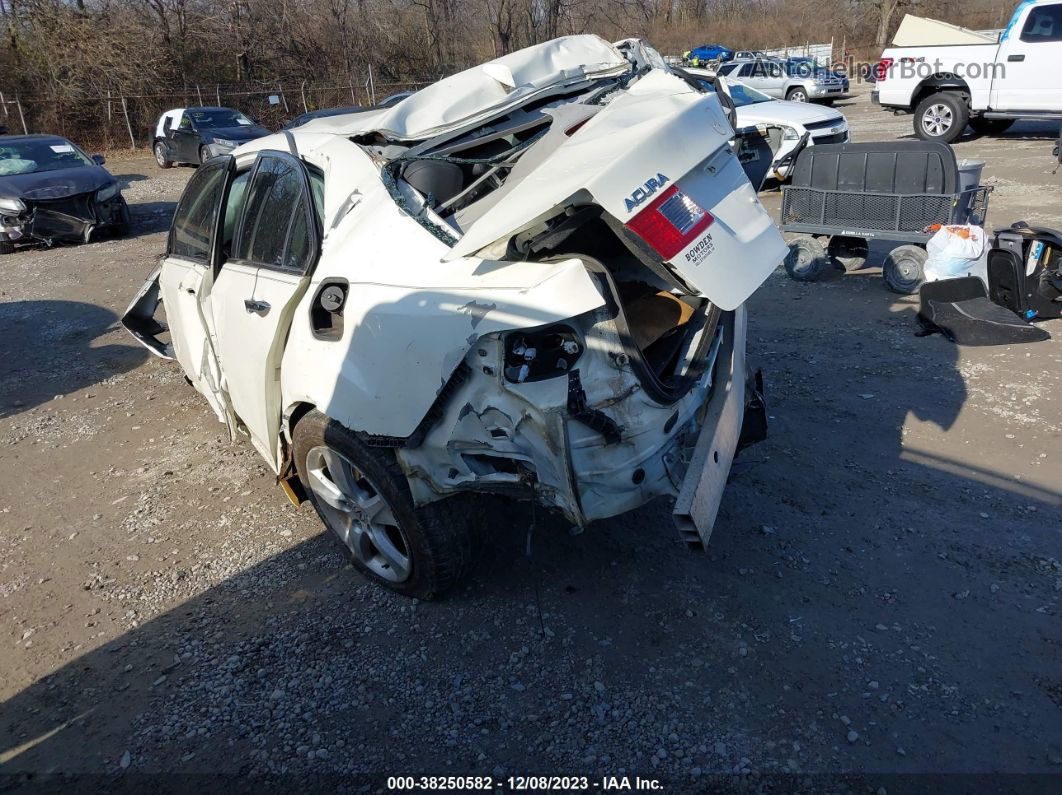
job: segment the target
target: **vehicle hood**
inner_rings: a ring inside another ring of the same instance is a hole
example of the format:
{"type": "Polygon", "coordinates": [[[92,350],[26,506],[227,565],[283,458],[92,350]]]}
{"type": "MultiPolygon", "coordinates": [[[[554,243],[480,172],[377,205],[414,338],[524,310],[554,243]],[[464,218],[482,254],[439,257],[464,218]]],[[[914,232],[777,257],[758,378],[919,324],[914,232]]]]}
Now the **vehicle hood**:
{"type": "Polygon", "coordinates": [[[34,200],[62,199],[66,197],[95,191],[115,182],[114,177],[102,167],[94,165],[34,173],[0,176],[0,196],[34,200]]]}
{"type": "Polygon", "coordinates": [[[201,137],[205,138],[234,140],[243,141],[253,140],[270,134],[270,131],[261,126],[236,125],[231,127],[221,128],[212,128],[200,131],[201,137]]]}
{"type": "Polygon", "coordinates": [[[299,128],[306,131],[352,135],[376,132],[397,141],[420,140],[503,113],[506,109],[526,105],[534,96],[554,93],[583,84],[592,79],[628,71],[632,65],[614,45],[595,35],[585,34],[558,38],[542,44],[526,48],[459,73],[424,88],[391,108],[314,120],[299,128]]]}
{"type": "Polygon", "coordinates": [[[762,124],[781,123],[790,125],[797,124],[804,125],[808,124],[835,121],[839,123],[845,122],[845,117],[837,111],[808,103],[793,102],[782,100],[777,100],[743,106],[736,109],[737,117],[740,124],[762,124]]]}

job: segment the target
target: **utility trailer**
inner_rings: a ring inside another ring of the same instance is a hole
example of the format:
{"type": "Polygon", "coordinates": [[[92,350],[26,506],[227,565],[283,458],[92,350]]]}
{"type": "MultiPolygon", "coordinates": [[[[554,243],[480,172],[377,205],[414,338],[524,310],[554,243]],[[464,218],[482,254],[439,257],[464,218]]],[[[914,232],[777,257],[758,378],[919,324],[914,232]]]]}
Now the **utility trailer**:
{"type": "Polygon", "coordinates": [[[798,157],[790,184],[783,187],[781,228],[792,235],[784,267],[791,278],[800,281],[815,281],[831,266],[850,272],[865,266],[871,240],[901,243],[890,251],[882,265],[885,285],[897,293],[914,294],[924,280],[925,245],[942,224],[984,224],[991,188],[979,185],[983,161],[957,160],[950,146],[939,142],[903,141],[874,143],[821,145],[805,149],[798,157]]]}

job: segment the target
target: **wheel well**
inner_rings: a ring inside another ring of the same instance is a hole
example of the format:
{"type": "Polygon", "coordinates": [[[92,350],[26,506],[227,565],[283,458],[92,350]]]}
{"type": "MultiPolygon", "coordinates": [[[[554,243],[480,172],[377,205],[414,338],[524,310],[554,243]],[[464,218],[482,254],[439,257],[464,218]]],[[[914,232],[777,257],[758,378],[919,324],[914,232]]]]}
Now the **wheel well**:
{"type": "Polygon", "coordinates": [[[970,97],[970,89],[964,80],[947,73],[940,73],[932,76],[923,81],[913,93],[911,106],[913,110],[926,96],[942,91],[951,91],[960,95],[968,105],[970,97]]]}
{"type": "Polygon", "coordinates": [[[292,436],[293,432],[299,420],[308,413],[316,409],[316,406],[307,402],[299,402],[293,407],[288,414],[286,428],[285,427],[286,435],[285,444],[289,443],[292,436]]]}

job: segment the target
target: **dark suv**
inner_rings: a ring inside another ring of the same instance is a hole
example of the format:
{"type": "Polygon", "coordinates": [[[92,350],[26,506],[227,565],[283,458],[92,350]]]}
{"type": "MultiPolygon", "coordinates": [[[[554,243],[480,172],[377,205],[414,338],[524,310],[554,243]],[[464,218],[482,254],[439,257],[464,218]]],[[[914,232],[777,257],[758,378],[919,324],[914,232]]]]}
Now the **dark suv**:
{"type": "Polygon", "coordinates": [[[248,141],[268,135],[269,131],[238,110],[222,107],[195,107],[173,109],[162,114],[157,122],[153,144],[155,159],[160,167],[167,168],[178,163],[201,164],[211,157],[229,152],[248,141]]]}

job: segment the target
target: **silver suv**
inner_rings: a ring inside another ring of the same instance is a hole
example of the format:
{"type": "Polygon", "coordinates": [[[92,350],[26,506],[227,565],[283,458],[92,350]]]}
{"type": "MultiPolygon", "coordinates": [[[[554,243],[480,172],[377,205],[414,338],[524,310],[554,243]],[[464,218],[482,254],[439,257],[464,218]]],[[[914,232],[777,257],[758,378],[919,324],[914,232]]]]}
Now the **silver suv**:
{"type": "Polygon", "coordinates": [[[718,75],[737,80],[775,98],[799,102],[822,102],[828,104],[834,100],[846,96],[844,80],[827,72],[807,73],[807,70],[797,69],[790,70],[785,62],[767,58],[758,58],[745,60],[737,60],[720,66],[717,71],[718,75]]]}

